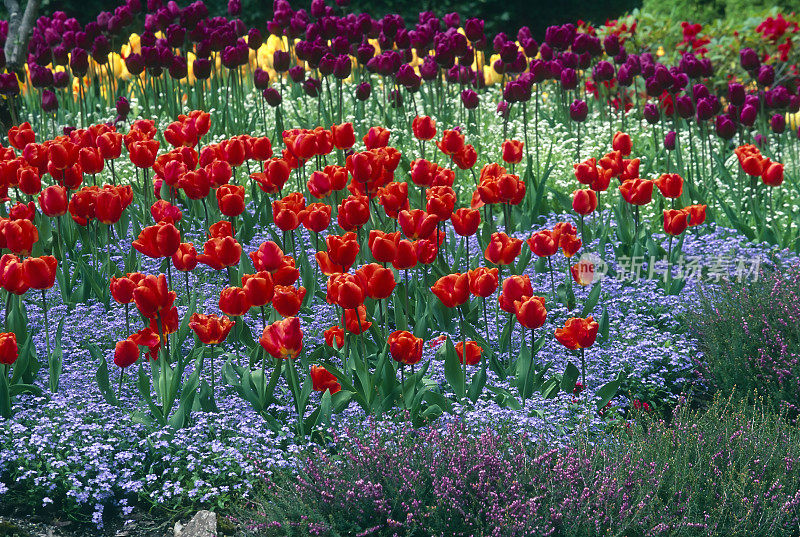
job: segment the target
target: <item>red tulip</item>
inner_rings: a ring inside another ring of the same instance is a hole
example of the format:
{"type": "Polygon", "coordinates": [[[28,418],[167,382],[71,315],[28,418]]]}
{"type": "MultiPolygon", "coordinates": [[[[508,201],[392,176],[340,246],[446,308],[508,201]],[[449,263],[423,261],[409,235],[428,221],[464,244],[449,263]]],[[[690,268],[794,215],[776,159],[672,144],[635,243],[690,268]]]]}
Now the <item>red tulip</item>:
{"type": "Polygon", "coordinates": [[[632,148],[632,142],[630,137],[627,133],[618,132],[614,134],[612,141],[612,147],[614,151],[619,151],[623,156],[627,156],[631,154],[632,148]]]}
{"type": "Polygon", "coordinates": [[[331,206],[324,203],[312,203],[300,212],[299,216],[303,226],[307,229],[318,233],[328,228],[331,220],[331,206]]]}
{"type": "Polygon", "coordinates": [[[624,182],[619,186],[619,190],[625,201],[633,205],[637,205],[641,206],[650,203],[652,199],[653,181],[641,179],[633,179],[624,182]]]}
{"type": "Polygon", "coordinates": [[[392,271],[376,263],[372,263],[363,266],[356,271],[356,275],[360,277],[365,283],[366,295],[376,300],[384,299],[389,297],[396,286],[396,282],[392,271]]]}
{"type": "Polygon", "coordinates": [[[514,302],[515,310],[515,314],[517,319],[523,327],[533,330],[542,326],[546,320],[547,314],[545,307],[545,298],[537,296],[526,297],[514,302]]]}
{"type": "Polygon", "coordinates": [[[455,233],[461,236],[466,237],[472,236],[476,233],[481,221],[480,211],[468,208],[461,208],[452,213],[451,220],[455,233]]]}
{"type": "Polygon", "coordinates": [[[396,270],[404,270],[412,268],[417,265],[418,260],[414,243],[406,239],[401,239],[397,244],[397,254],[392,263],[396,270]]]}
{"type": "Polygon", "coordinates": [[[138,345],[132,339],[125,339],[116,343],[113,361],[119,368],[125,368],[135,363],[139,358],[141,353],[138,345]]]}
{"type": "Polygon", "coordinates": [[[527,243],[532,252],[539,257],[549,257],[557,253],[559,246],[558,240],[554,238],[552,232],[549,230],[543,230],[533,234],[527,241],[527,243]]]}
{"type": "Polygon", "coordinates": [[[189,328],[194,331],[200,341],[207,345],[217,345],[224,341],[235,324],[235,322],[225,316],[209,315],[195,313],[190,316],[189,328]]]}
{"type": "Polygon", "coordinates": [[[299,318],[295,317],[290,317],[271,324],[264,331],[259,341],[263,348],[276,359],[292,359],[297,357],[303,349],[303,334],[301,327],[299,318]]]}
{"type": "Polygon", "coordinates": [[[415,137],[420,140],[430,140],[434,138],[436,134],[436,122],[430,116],[416,116],[412,122],[412,130],[415,137]]]}
{"type": "Polygon", "coordinates": [[[670,235],[676,236],[681,234],[688,226],[688,220],[690,216],[688,213],[682,210],[669,209],[671,210],[664,210],[663,217],[664,231],[670,235]]]}
{"type": "Polygon", "coordinates": [[[400,239],[400,232],[386,233],[380,230],[371,230],[368,239],[368,245],[374,259],[379,262],[384,263],[393,262],[397,254],[397,249],[400,239]]]}
{"type": "Polygon", "coordinates": [[[324,332],[325,344],[333,348],[335,343],[336,348],[342,348],[344,343],[344,333],[342,329],[337,325],[328,329],[324,332]]]}
{"type": "Polygon", "coordinates": [[[685,207],[683,210],[689,215],[689,221],[688,226],[691,227],[699,225],[705,222],[706,216],[706,205],[693,205],[685,207]]]}
{"type": "Polygon", "coordinates": [[[469,286],[469,278],[467,274],[455,273],[443,277],[436,281],[431,290],[440,300],[446,307],[451,308],[459,306],[465,303],[469,298],[470,289],[469,286]]]}
{"type": "Polygon", "coordinates": [[[784,165],[780,163],[769,163],[764,169],[761,177],[764,184],[770,186],[780,186],[784,179],[784,165]]]}
{"type": "Polygon", "coordinates": [[[216,193],[219,211],[224,215],[230,217],[235,217],[244,212],[245,206],[244,198],[245,194],[244,186],[226,184],[219,187],[216,193]]]}
{"type": "Polygon", "coordinates": [[[443,133],[442,140],[436,143],[440,150],[446,155],[450,156],[455,154],[463,148],[464,144],[464,135],[460,132],[456,130],[445,130],[443,133]]]}
{"type": "Polygon", "coordinates": [[[115,301],[121,304],[128,304],[133,302],[133,293],[138,284],[144,277],[144,275],[137,273],[131,273],[126,276],[120,277],[112,277],[110,281],[110,292],[115,301]]]}
{"type": "Polygon", "coordinates": [[[236,265],[240,262],[242,249],[240,244],[233,237],[227,236],[225,237],[215,237],[208,240],[204,243],[204,253],[197,256],[198,262],[202,263],[216,270],[221,270],[226,267],[236,265]]]}
{"type": "Polygon", "coordinates": [[[395,361],[408,365],[413,365],[421,361],[423,349],[423,339],[418,338],[408,331],[402,330],[397,330],[389,335],[387,342],[389,346],[390,353],[395,361]]]}
{"type": "Polygon", "coordinates": [[[594,320],[592,315],[585,319],[579,318],[571,318],[566,321],[564,327],[555,331],[555,337],[561,344],[568,348],[573,350],[590,347],[594,344],[597,334],[599,326],[594,320]]]}
{"type": "Polygon", "coordinates": [[[366,196],[350,195],[342,201],[338,207],[338,224],[344,231],[353,231],[361,227],[368,221],[370,216],[369,201],[366,196]]]}
{"type": "Polygon", "coordinates": [[[384,147],[388,145],[390,135],[390,131],[382,127],[376,126],[370,128],[367,134],[363,138],[363,142],[365,143],[367,150],[384,147]]]}
{"type": "Polygon", "coordinates": [[[36,258],[30,257],[25,259],[22,263],[24,276],[27,284],[30,288],[43,290],[51,288],[55,284],[56,272],[58,263],[55,257],[49,255],[36,258]]]}
{"type": "MultiPolygon", "coordinates": [[[[470,341],[466,341],[466,365],[472,366],[476,365],[480,362],[483,349],[474,341],[468,340],[470,341]]],[[[454,346],[458,357],[459,363],[464,364],[465,360],[463,351],[464,347],[464,341],[460,341],[454,346]]]]}
{"type": "Polygon", "coordinates": [[[371,322],[367,321],[366,314],[366,309],[363,304],[354,309],[345,310],[344,315],[342,319],[342,323],[345,327],[347,331],[355,335],[358,335],[368,330],[372,326],[371,322]]]}
{"type": "Polygon", "coordinates": [[[169,291],[166,276],[162,274],[158,276],[148,275],[141,279],[133,292],[133,296],[134,302],[141,313],[146,317],[153,319],[172,308],[176,295],[175,291],[169,291]]]}
{"type": "Polygon", "coordinates": [[[0,333],[0,364],[7,365],[13,365],[18,357],[18,348],[16,336],[13,332],[7,332],[5,333],[0,333]]]}
{"type": "Polygon", "coordinates": [[[260,271],[255,274],[249,274],[243,275],[241,279],[242,287],[245,291],[249,303],[254,307],[260,307],[265,305],[273,300],[275,289],[272,276],[268,271],[260,271]]]}
{"type": "Polygon", "coordinates": [[[572,207],[575,212],[581,215],[587,215],[592,213],[597,208],[598,202],[596,194],[593,190],[577,190],[573,192],[573,200],[572,207]]]}
{"type": "Polygon", "coordinates": [[[249,254],[254,266],[257,271],[266,271],[272,273],[276,271],[282,264],[284,255],[280,247],[274,241],[265,241],[260,245],[258,250],[249,254]]]}
{"type": "Polygon", "coordinates": [[[220,292],[219,307],[222,312],[233,317],[237,317],[245,315],[250,309],[252,305],[249,301],[245,289],[238,287],[227,287],[220,292]]]}
{"type": "Polygon", "coordinates": [[[312,390],[321,392],[330,391],[331,395],[335,394],[341,390],[341,386],[335,376],[322,366],[312,365],[309,373],[312,380],[312,390]]]}
{"type": "Polygon", "coordinates": [[[493,268],[480,267],[471,270],[467,273],[469,281],[470,292],[474,295],[485,298],[495,292],[498,286],[498,268],[493,268]]]}
{"type": "Polygon", "coordinates": [[[24,294],[30,287],[24,275],[23,264],[15,254],[4,254],[0,260],[0,285],[9,292],[13,294],[20,295],[24,294]]]}
{"type": "Polygon", "coordinates": [[[405,210],[398,213],[398,221],[404,235],[408,238],[413,240],[429,238],[436,230],[437,223],[437,219],[435,215],[431,215],[420,209],[416,209],[409,211],[405,210]]]}
{"type": "Polygon", "coordinates": [[[333,139],[333,143],[336,148],[340,150],[350,149],[355,143],[355,137],[353,125],[351,122],[347,122],[340,125],[333,125],[331,129],[333,139]]]}
{"type": "Polygon", "coordinates": [[[274,294],[272,300],[272,304],[277,313],[283,317],[292,317],[297,315],[304,299],[306,294],[306,290],[303,286],[297,288],[290,286],[275,285],[274,288],[274,294]]]}
{"type": "Polygon", "coordinates": [[[502,144],[502,160],[511,164],[517,164],[521,162],[524,154],[523,147],[524,149],[524,143],[520,141],[507,139],[502,144]]]}
{"type": "Polygon", "coordinates": [[[492,263],[499,265],[507,265],[513,263],[516,258],[520,253],[522,240],[510,237],[504,233],[497,232],[492,234],[488,245],[485,251],[485,258],[492,263]]]}
{"type": "Polygon", "coordinates": [[[678,198],[682,195],[683,179],[679,174],[662,174],[659,178],[654,181],[662,195],[667,198],[678,198]]]}
{"type": "Polygon", "coordinates": [[[55,217],[60,216],[66,213],[68,204],[67,191],[63,186],[53,185],[44,189],[39,196],[38,201],[43,214],[49,217],[55,217]]]}
{"type": "Polygon", "coordinates": [[[509,313],[515,313],[516,309],[515,302],[520,300],[524,297],[528,297],[533,295],[530,279],[527,275],[521,276],[515,275],[507,278],[503,281],[501,294],[498,297],[500,309],[509,313]]]}
{"type": "Polygon", "coordinates": [[[155,225],[146,227],[142,230],[137,239],[131,244],[135,249],[144,255],[151,258],[170,257],[176,252],[180,246],[180,233],[176,227],[170,221],[162,221],[155,225]]]}
{"type": "Polygon", "coordinates": [[[357,275],[344,273],[346,274],[335,274],[329,277],[327,285],[327,299],[329,303],[334,303],[346,310],[355,308],[363,302],[367,293],[365,281],[357,275]]]}
{"type": "Polygon", "coordinates": [[[30,255],[34,243],[37,243],[39,237],[37,228],[30,220],[24,219],[5,221],[4,219],[0,230],[0,234],[5,242],[5,247],[12,251],[13,253],[25,256],[30,255]]]}

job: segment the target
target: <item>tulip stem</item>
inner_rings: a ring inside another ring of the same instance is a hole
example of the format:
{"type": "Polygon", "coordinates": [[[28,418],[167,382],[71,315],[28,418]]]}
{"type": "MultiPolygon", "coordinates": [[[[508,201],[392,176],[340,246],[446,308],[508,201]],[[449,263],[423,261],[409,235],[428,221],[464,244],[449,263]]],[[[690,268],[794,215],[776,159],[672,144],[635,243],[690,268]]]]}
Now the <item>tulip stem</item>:
{"type": "Polygon", "coordinates": [[[129,315],[129,303],[125,303],[125,310],[126,328],[127,334],[130,335],[131,333],[129,315]]]}
{"type": "Polygon", "coordinates": [[[466,405],[467,397],[466,393],[467,379],[467,345],[466,334],[464,328],[464,317],[462,307],[458,306],[459,317],[460,321],[460,328],[462,343],[462,355],[461,359],[462,363],[464,379],[464,398],[462,412],[466,413],[466,405]]]}
{"type": "Polygon", "coordinates": [[[556,295],[554,281],[554,277],[552,263],[552,258],[553,257],[549,256],[547,258],[548,262],[550,275],[551,285],[551,290],[554,303],[556,300],[556,295]]]}
{"type": "Polygon", "coordinates": [[[120,368],[120,376],[118,390],[118,399],[121,399],[121,395],[123,382],[124,372],[125,368],[120,368]]]}
{"type": "Polygon", "coordinates": [[[46,331],[47,352],[48,360],[51,354],[50,347],[50,337],[49,326],[47,311],[47,305],[45,293],[44,289],[41,290],[44,316],[44,320],[46,331]]]}
{"type": "Polygon", "coordinates": [[[404,370],[405,364],[401,362],[400,366],[401,374],[401,399],[404,409],[407,410],[408,408],[407,403],[405,397],[405,379],[404,370]]]}

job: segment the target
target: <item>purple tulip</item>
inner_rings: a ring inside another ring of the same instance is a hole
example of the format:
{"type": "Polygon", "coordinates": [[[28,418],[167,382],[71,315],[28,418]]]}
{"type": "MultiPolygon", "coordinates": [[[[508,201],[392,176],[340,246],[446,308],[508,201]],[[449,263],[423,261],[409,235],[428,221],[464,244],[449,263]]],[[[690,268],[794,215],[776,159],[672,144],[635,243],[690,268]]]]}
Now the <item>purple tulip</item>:
{"type": "Polygon", "coordinates": [[[759,69],[757,76],[757,81],[759,85],[764,86],[770,86],[774,83],[775,77],[774,68],[770,65],[762,65],[759,69]]]}
{"type": "Polygon", "coordinates": [[[676,144],[676,131],[670,131],[665,135],[664,142],[664,148],[669,151],[675,150],[676,144]]]}
{"type": "Polygon", "coordinates": [[[257,89],[262,91],[268,87],[270,82],[269,73],[261,68],[257,68],[253,74],[253,79],[254,85],[257,89]]]}
{"type": "Polygon", "coordinates": [[[571,68],[566,68],[561,71],[560,76],[561,85],[563,89],[568,90],[572,90],[577,88],[579,83],[578,76],[575,70],[571,68]]]}
{"type": "Polygon", "coordinates": [[[58,101],[54,92],[50,90],[43,90],[41,98],[41,107],[44,112],[53,112],[57,110],[59,105],[58,101]]]}
{"type": "Polygon", "coordinates": [[[593,70],[592,75],[595,81],[598,83],[609,81],[614,78],[614,67],[610,62],[606,61],[601,61],[596,64],[593,70]]]}
{"type": "Polygon", "coordinates": [[[757,111],[756,107],[749,104],[745,104],[742,109],[740,116],[740,122],[744,125],[748,127],[753,126],[756,120],[757,116],[757,111]]]}
{"type": "Polygon", "coordinates": [[[728,100],[733,104],[740,106],[745,103],[745,89],[743,85],[738,83],[729,83],[728,88],[728,100]]]}
{"type": "Polygon", "coordinates": [[[83,76],[88,72],[89,64],[89,59],[87,51],[77,47],[72,50],[70,57],[70,68],[74,76],[83,76]]]}
{"type": "Polygon", "coordinates": [[[212,66],[210,58],[196,58],[193,63],[193,73],[195,77],[200,80],[205,80],[210,78],[211,74],[212,66]]]}
{"type": "Polygon", "coordinates": [[[508,119],[510,112],[509,102],[504,101],[500,101],[496,108],[496,112],[500,117],[504,119],[508,119]]]}
{"type": "Polygon", "coordinates": [[[580,123],[584,121],[588,114],[588,107],[585,101],[576,99],[569,107],[570,117],[573,121],[580,123]]]}
{"type": "Polygon", "coordinates": [[[186,61],[183,57],[179,56],[174,56],[172,59],[168,69],[171,78],[175,80],[180,80],[186,78],[188,75],[188,69],[186,61]]]}
{"type": "Polygon", "coordinates": [[[333,73],[334,77],[340,80],[344,80],[350,76],[352,69],[352,64],[349,55],[345,54],[341,54],[336,57],[333,73]]]}
{"type": "Polygon", "coordinates": [[[276,107],[280,105],[282,101],[282,98],[279,92],[274,88],[269,88],[263,89],[262,95],[265,100],[269,106],[276,107]]]}
{"type": "Polygon", "coordinates": [[[466,89],[461,92],[461,100],[463,104],[466,109],[476,109],[479,105],[479,99],[477,94],[474,90],[470,89],[466,89]]]}
{"type": "Polygon", "coordinates": [[[484,36],[484,21],[480,19],[476,18],[471,18],[466,20],[464,27],[465,32],[466,36],[470,41],[475,42],[483,38],[484,36]]]}
{"type": "Polygon", "coordinates": [[[56,71],[53,75],[53,87],[61,89],[69,87],[69,74],[65,71],[56,71]]]}
{"type": "Polygon", "coordinates": [[[773,132],[777,134],[781,134],[785,131],[786,127],[786,121],[784,116],[780,114],[776,114],[771,117],[770,122],[770,127],[773,132]]]}
{"type": "Polygon", "coordinates": [[[651,102],[645,104],[643,111],[643,115],[647,122],[652,125],[656,124],[660,119],[660,111],[658,105],[651,102]]]}
{"type": "Polygon", "coordinates": [[[681,118],[686,119],[690,118],[694,113],[694,106],[691,98],[687,95],[681,95],[676,98],[675,103],[675,108],[678,114],[681,118]]]}
{"type": "Polygon", "coordinates": [[[727,116],[721,115],[716,117],[715,122],[715,129],[718,136],[726,140],[730,140],[735,136],[736,132],[736,124],[727,116]]]}
{"type": "Polygon", "coordinates": [[[362,82],[356,87],[355,96],[357,100],[361,101],[365,101],[369,98],[371,91],[371,84],[367,82],[362,82]]]}
{"type": "Polygon", "coordinates": [[[758,69],[760,65],[760,61],[757,53],[751,48],[744,48],[740,50],[740,63],[742,67],[746,70],[750,71],[754,71],[758,69]]]}

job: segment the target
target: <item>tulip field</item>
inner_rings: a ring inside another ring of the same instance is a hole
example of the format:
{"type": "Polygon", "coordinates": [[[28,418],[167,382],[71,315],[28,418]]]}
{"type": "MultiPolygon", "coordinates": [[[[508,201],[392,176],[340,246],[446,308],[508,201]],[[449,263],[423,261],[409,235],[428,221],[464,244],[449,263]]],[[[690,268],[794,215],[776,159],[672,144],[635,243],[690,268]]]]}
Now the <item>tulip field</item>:
{"type": "Polygon", "coordinates": [[[724,37],[684,21],[672,51],[628,17],[599,24],[569,22],[536,36],[527,28],[487,36],[480,19],[421,11],[417,20],[350,12],[345,1],[273,2],[273,18],[254,28],[243,23],[239,0],[229,0],[223,17],[202,3],[126,0],[84,24],[64,12],[43,12],[24,33],[27,15],[0,24],[4,52],[0,77],[0,248],[0,516],[63,522],[76,535],[112,535],[147,516],[172,523],[205,508],[217,512],[219,535],[796,535],[800,528],[797,425],[800,376],[796,265],[800,260],[800,15],[774,12],[724,37]],[[682,443],[701,444],[681,468],[682,443]],[[665,448],[661,465],[649,461],[659,437],[665,448]]]}

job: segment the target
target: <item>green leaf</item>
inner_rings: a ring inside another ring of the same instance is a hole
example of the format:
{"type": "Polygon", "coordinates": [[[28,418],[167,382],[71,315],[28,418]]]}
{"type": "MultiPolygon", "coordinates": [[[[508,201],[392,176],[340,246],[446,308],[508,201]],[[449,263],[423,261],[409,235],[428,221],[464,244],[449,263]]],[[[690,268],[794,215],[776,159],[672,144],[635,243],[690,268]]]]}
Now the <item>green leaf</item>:
{"type": "Polygon", "coordinates": [[[597,304],[599,300],[601,291],[601,286],[600,282],[596,282],[594,286],[588,295],[580,316],[585,318],[591,313],[597,304]]]}
{"type": "Polygon", "coordinates": [[[577,380],[580,374],[579,370],[572,362],[568,362],[561,380],[561,388],[564,392],[569,394],[573,393],[577,380]]]}
{"type": "Polygon", "coordinates": [[[63,316],[59,323],[56,333],[55,346],[48,360],[49,370],[49,388],[52,393],[56,393],[58,391],[59,381],[62,370],[62,357],[63,359],[62,342],[61,344],[63,329],[64,319],[63,316]]]}
{"type": "Polygon", "coordinates": [[[444,345],[437,352],[437,354],[444,353],[445,377],[453,389],[456,396],[460,399],[464,398],[466,388],[464,374],[455,349],[451,339],[447,338],[444,345]]]}
{"type": "Polygon", "coordinates": [[[624,379],[624,375],[621,371],[615,380],[608,382],[599,389],[596,394],[598,398],[597,408],[601,409],[607,405],[612,398],[616,396],[621,384],[624,379]]]}
{"type": "MultiPolygon", "coordinates": [[[[96,377],[98,385],[105,400],[111,405],[118,406],[119,402],[109,384],[108,366],[105,357],[100,353],[100,358],[98,367],[96,373],[96,377]]],[[[96,352],[100,352],[99,348],[96,352]]],[[[95,355],[94,351],[91,355],[95,355]]]]}

